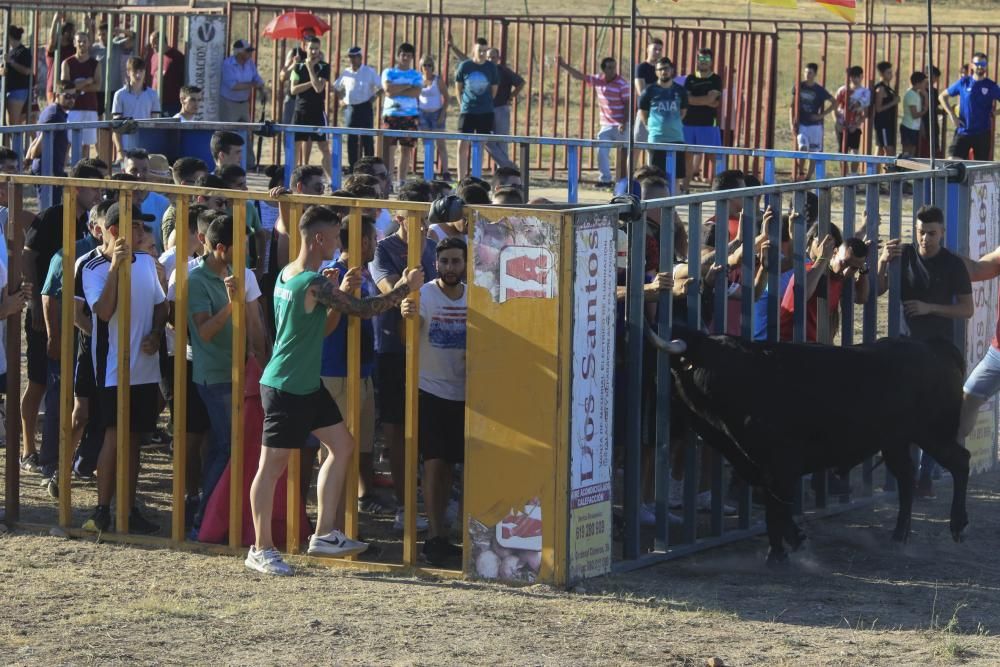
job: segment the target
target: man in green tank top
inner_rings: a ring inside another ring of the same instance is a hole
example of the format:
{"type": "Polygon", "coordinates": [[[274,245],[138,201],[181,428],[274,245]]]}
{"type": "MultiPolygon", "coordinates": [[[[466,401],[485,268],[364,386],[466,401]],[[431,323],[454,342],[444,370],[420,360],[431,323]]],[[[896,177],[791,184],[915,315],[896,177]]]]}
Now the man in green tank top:
{"type": "Polygon", "coordinates": [[[351,294],[361,283],[360,269],[351,269],[338,284],[339,272],[333,269],[318,271],[323,262],[331,260],[340,246],[340,217],[328,206],[310,206],[299,219],[301,246],[298,256],[278,274],[273,295],[277,333],[273,354],[261,378],[261,398],[265,414],[260,463],[251,487],[251,503],[256,539],[245,561],[246,567],[266,574],[289,575],[293,572],[274,547],[271,531],[273,500],[276,483],[287,466],[291,450],[302,448],[311,432],[329,452],[318,475],[318,510],[315,534],[310,537],[309,555],[347,556],[365,551],[367,544],[350,539],[334,527],[336,509],[343,492],[347,470],[355,444],[333,399],[320,382],[323,337],[329,333],[328,316],[333,312],[367,318],[399,306],[408,293],[419,291],[424,279],[421,268],[407,270],[390,292],[377,297],[358,299],[351,294]]]}

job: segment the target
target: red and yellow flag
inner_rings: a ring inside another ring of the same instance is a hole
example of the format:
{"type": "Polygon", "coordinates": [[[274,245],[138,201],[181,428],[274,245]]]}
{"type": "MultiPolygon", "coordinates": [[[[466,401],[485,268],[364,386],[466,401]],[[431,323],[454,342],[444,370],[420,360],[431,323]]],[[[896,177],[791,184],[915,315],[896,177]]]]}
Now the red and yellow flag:
{"type": "Polygon", "coordinates": [[[840,17],[846,21],[851,23],[855,23],[856,5],[856,0],[817,0],[815,1],[829,11],[840,17]]]}

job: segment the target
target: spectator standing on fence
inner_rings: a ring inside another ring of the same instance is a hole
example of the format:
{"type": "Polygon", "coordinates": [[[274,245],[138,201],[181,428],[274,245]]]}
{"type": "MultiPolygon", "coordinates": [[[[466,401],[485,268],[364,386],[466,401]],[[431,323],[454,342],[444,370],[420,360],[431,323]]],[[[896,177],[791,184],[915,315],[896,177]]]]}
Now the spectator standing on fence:
{"type": "MultiPolygon", "coordinates": [[[[442,132],[446,130],[446,122],[448,102],[448,95],[447,86],[443,77],[436,73],[436,67],[434,59],[430,56],[425,56],[421,59],[420,68],[422,76],[422,86],[418,101],[420,112],[420,130],[427,131],[442,132]]],[[[450,180],[451,176],[448,166],[447,142],[442,139],[434,140],[424,139],[425,144],[431,140],[436,144],[438,165],[440,165],[440,172],[435,172],[439,177],[445,180],[450,180]]]]}
{"type": "Polygon", "coordinates": [[[340,218],[327,206],[312,206],[295,223],[301,238],[301,248],[298,257],[278,273],[275,291],[277,331],[274,353],[261,378],[261,397],[265,413],[260,463],[250,493],[255,539],[245,562],[248,568],[267,574],[290,575],[292,571],[274,547],[271,524],[275,485],[287,466],[291,450],[303,448],[311,433],[329,453],[320,468],[317,492],[318,508],[315,532],[310,539],[308,552],[312,555],[344,556],[363,552],[368,545],[348,538],[334,527],[336,509],[344,494],[344,484],[355,444],[335,403],[321,383],[322,346],[329,311],[334,310],[346,315],[369,316],[397,307],[410,291],[420,288],[423,277],[420,269],[411,269],[387,295],[359,300],[340,290],[338,273],[331,268],[319,273],[323,262],[331,260],[339,248],[340,218]]]}
{"type": "MultiPolygon", "coordinates": [[[[73,107],[77,98],[76,92],[70,87],[60,88],[56,101],[45,108],[40,114],[37,120],[38,124],[64,125],[68,120],[68,113],[73,107]]],[[[48,133],[52,146],[52,175],[62,177],[66,175],[65,169],[69,148],[69,139],[67,130],[56,130],[48,133]]],[[[45,131],[36,133],[25,154],[25,159],[31,161],[31,174],[36,175],[41,175],[45,131]]],[[[61,189],[54,188],[55,191],[61,193],[61,189]]],[[[58,203],[57,199],[54,195],[53,202],[58,203]]]]}
{"type": "Polygon", "coordinates": [[[176,48],[166,43],[163,54],[159,54],[159,31],[153,31],[148,38],[149,55],[146,59],[149,84],[159,95],[164,116],[171,116],[181,111],[180,92],[185,80],[185,55],[176,48]],[[162,60],[162,88],[160,87],[159,78],[161,58],[162,60]]]}
{"type": "MultiPolygon", "coordinates": [[[[359,483],[356,495],[360,512],[379,513],[384,510],[373,492],[373,460],[375,413],[373,377],[375,361],[373,320],[365,317],[361,322],[360,353],[360,422],[357,432],[357,445],[359,449],[359,483]]],[[[363,215],[361,222],[361,240],[351,245],[347,224],[342,225],[340,237],[342,246],[340,258],[331,266],[339,272],[341,289],[353,294],[354,288],[360,288],[361,298],[368,298],[380,294],[367,268],[374,258],[377,239],[373,218],[363,215]],[[361,266],[353,269],[349,268],[351,247],[360,254],[361,266]]],[[[324,340],[321,377],[323,384],[339,408],[347,415],[351,412],[348,388],[348,349],[347,340],[348,318],[336,311],[328,316],[327,328],[334,327],[324,340]]],[[[337,516],[342,517],[344,513],[338,509],[337,516]]],[[[350,491],[346,497],[352,498],[350,491]]]]}
{"type": "MultiPolygon", "coordinates": [[[[561,56],[557,56],[557,65],[566,70],[569,76],[580,81],[594,89],[600,110],[600,128],[596,138],[601,141],[626,141],[625,133],[630,109],[630,88],[628,83],[618,72],[616,61],[610,57],[605,57],[600,64],[601,73],[596,75],[586,75],[563,60],[561,56]]],[[[611,187],[615,184],[611,174],[610,159],[611,147],[603,146],[598,149],[598,163],[600,175],[598,187],[611,187]]],[[[626,163],[623,149],[616,149],[616,179],[625,177],[626,163]]]]}
{"type": "MultiPolygon", "coordinates": [[[[633,84],[635,88],[635,99],[639,101],[648,86],[656,84],[658,78],[656,68],[663,55],[663,41],[658,38],[651,38],[646,49],[646,60],[638,65],[635,71],[635,78],[633,84]]],[[[640,110],[637,108],[633,133],[635,142],[644,144],[648,139],[648,130],[640,110]]]]}
{"type": "MultiPolygon", "coordinates": [[[[656,65],[657,83],[646,87],[639,101],[640,116],[644,125],[647,129],[649,143],[665,143],[684,144],[683,120],[686,116],[688,104],[687,91],[673,80],[675,70],[672,62],[667,58],[661,58],[656,65]]],[[[667,151],[663,149],[650,150],[650,163],[673,173],[674,178],[682,183],[686,177],[684,153],[675,154],[674,166],[667,164],[667,151]]]]}
{"type": "Polygon", "coordinates": [[[940,103],[947,109],[956,129],[953,141],[949,149],[949,154],[952,158],[967,160],[971,151],[974,160],[989,160],[992,152],[993,144],[992,120],[994,115],[994,103],[1000,99],[1000,86],[987,77],[988,62],[986,54],[982,52],[976,52],[972,59],[972,74],[961,77],[939,96],[940,103]],[[959,97],[959,115],[954,114],[948,98],[955,96],[959,97]]]}
{"type": "MultiPolygon", "coordinates": [[[[916,212],[915,243],[902,246],[899,239],[890,239],[883,248],[878,263],[879,295],[888,290],[888,271],[890,262],[901,261],[901,307],[903,311],[904,335],[920,340],[944,339],[952,343],[958,352],[961,343],[956,339],[955,320],[967,320],[974,315],[974,304],[969,274],[963,259],[944,247],[945,218],[941,208],[925,205],[916,212]]],[[[928,499],[934,497],[931,473],[935,462],[925,451],[921,457],[916,495],[928,499]]]]}
{"type": "MultiPolygon", "coordinates": [[[[327,125],[326,104],[327,85],[330,79],[330,66],[322,58],[319,39],[315,37],[309,42],[305,62],[297,63],[290,75],[290,91],[295,99],[293,118],[293,125],[325,127],[327,125]]],[[[295,137],[298,153],[298,163],[309,164],[312,146],[316,143],[321,155],[321,163],[328,181],[332,178],[331,157],[326,140],[326,135],[320,133],[296,132],[295,137]]]]}
{"type": "Polygon", "coordinates": [[[926,105],[927,75],[920,71],[910,74],[910,87],[904,95],[902,102],[903,112],[900,124],[900,137],[903,154],[909,157],[916,157],[920,139],[920,131],[923,117],[927,114],[928,109],[926,105]]]}
{"type": "MultiPolygon", "coordinates": [[[[115,92],[112,104],[112,119],[124,119],[128,118],[138,120],[159,117],[161,112],[160,100],[155,90],[147,86],[146,81],[145,63],[140,57],[129,57],[126,68],[128,80],[125,86],[115,92]]],[[[119,155],[138,146],[138,133],[127,133],[113,132],[112,136],[119,155]]]]}
{"type": "MultiPolygon", "coordinates": [[[[804,80],[792,89],[792,102],[790,106],[791,124],[796,140],[798,150],[804,152],[822,152],[824,145],[824,117],[835,109],[833,98],[827,90],[816,81],[819,66],[815,63],[808,63],[803,70],[804,80]]],[[[813,176],[816,162],[808,159],[805,180],[810,180],[813,176]]]]}
{"type": "Polygon", "coordinates": [[[32,52],[22,44],[23,28],[10,24],[7,30],[8,47],[0,64],[0,74],[4,78],[6,96],[7,124],[12,125],[25,123],[27,115],[25,109],[30,99],[29,89],[32,72],[32,52]]]}
{"type": "MultiPolygon", "coordinates": [[[[829,340],[818,341],[818,302],[820,295],[825,297],[831,322],[830,331],[835,331],[835,319],[840,307],[840,300],[845,282],[852,279],[854,286],[854,303],[860,305],[867,301],[869,289],[868,269],[866,263],[868,244],[857,238],[844,239],[838,227],[830,222],[830,232],[821,240],[818,234],[818,223],[811,226],[806,235],[806,246],[810,260],[806,265],[805,299],[807,308],[805,341],[829,343],[829,340]]],[[[793,337],[795,314],[795,275],[790,278],[780,305],[780,341],[791,341],[793,337]]]]}
{"type": "MultiPolygon", "coordinates": [[[[129,504],[129,532],[148,534],[158,532],[159,526],[143,517],[134,502],[139,465],[139,447],[142,436],[153,432],[158,412],[160,370],[158,358],[161,338],[167,318],[165,295],[156,267],[156,261],[148,254],[132,250],[119,233],[120,212],[118,204],[113,204],[106,213],[103,249],[99,256],[82,267],[82,285],[87,304],[93,312],[94,362],[100,393],[99,401],[102,423],[105,427],[105,438],[98,461],[98,505],[82,528],[100,533],[108,530],[111,524],[110,503],[115,493],[117,452],[116,433],[118,428],[128,428],[131,437],[128,496],[117,501],[129,504]],[[131,263],[131,302],[129,311],[130,359],[130,409],[127,425],[117,423],[118,379],[117,366],[119,357],[118,320],[120,313],[118,298],[118,281],[125,262],[131,263]]],[[[134,207],[132,213],[133,244],[139,244],[144,233],[142,222],[152,222],[134,207]]]]}
{"type": "MultiPolygon", "coordinates": [[[[859,153],[862,131],[862,127],[867,119],[871,100],[871,91],[862,83],[863,69],[859,66],[852,66],[847,71],[848,83],[838,89],[835,97],[836,101],[836,124],[839,150],[855,155],[859,153]]],[[[858,174],[861,162],[852,162],[850,166],[852,173],[858,174]]]]}
{"type": "Polygon", "coordinates": [[[182,122],[190,122],[199,120],[201,112],[201,104],[204,98],[202,88],[192,85],[185,85],[180,88],[179,96],[180,110],[172,117],[182,122]]]}
{"type": "MultiPolygon", "coordinates": [[[[404,42],[397,47],[395,66],[384,70],[381,77],[382,85],[386,97],[383,109],[383,129],[402,131],[417,131],[419,127],[419,108],[418,99],[422,86],[422,75],[414,68],[415,50],[412,44],[404,42]]],[[[410,137],[385,137],[384,142],[385,163],[392,169],[397,144],[399,148],[398,170],[396,180],[400,185],[406,179],[412,160],[412,151],[417,141],[410,137]]]]}
{"type": "MultiPolygon", "coordinates": [[[[45,392],[48,368],[47,357],[48,341],[39,286],[47,274],[52,257],[63,248],[63,235],[64,215],[62,203],[44,210],[31,224],[25,232],[22,260],[22,273],[24,282],[33,286],[33,297],[25,318],[26,355],[28,380],[21,398],[22,444],[22,469],[31,470],[37,469],[37,459],[35,439],[39,408],[45,392]]],[[[78,214],[74,239],[81,239],[86,233],[89,210],[100,199],[101,193],[97,188],[76,188],[76,203],[78,214]]],[[[100,179],[102,174],[92,167],[77,165],[70,175],[75,178],[100,179]]]]}
{"type": "MultiPolygon", "coordinates": [[[[345,127],[352,128],[372,129],[374,125],[374,105],[376,97],[383,92],[382,83],[376,70],[363,62],[364,58],[361,46],[352,46],[347,52],[348,66],[342,70],[333,85],[334,89],[341,98],[344,112],[343,122],[345,127]]],[[[374,137],[370,135],[349,135],[347,141],[349,169],[353,170],[355,164],[361,156],[374,156],[374,137]]],[[[339,170],[342,165],[335,165],[339,170]]]]}
{"type": "MultiPolygon", "coordinates": [[[[721,130],[718,125],[719,110],[723,89],[722,78],[714,72],[713,63],[714,54],[710,48],[700,48],[698,52],[695,72],[685,78],[684,87],[688,94],[688,110],[684,120],[684,129],[685,143],[694,145],[711,146],[722,146],[721,130]]],[[[700,181],[702,172],[702,154],[689,152],[685,154],[686,160],[685,170],[692,180],[700,181]]]]}
{"type": "MultiPolygon", "coordinates": [[[[375,320],[375,332],[377,403],[379,417],[388,450],[397,504],[396,520],[394,526],[398,531],[403,529],[403,504],[405,485],[405,466],[403,429],[405,413],[406,357],[401,334],[401,319],[398,309],[393,309],[377,316],[375,320]]],[[[408,246],[409,242],[422,243],[421,266],[427,279],[436,279],[434,242],[427,238],[427,221],[421,217],[421,238],[410,239],[406,218],[402,217],[396,231],[378,242],[371,268],[373,278],[381,293],[388,294],[405,274],[408,263],[408,246]]],[[[424,193],[417,188],[405,188],[400,194],[400,200],[429,201],[429,192],[424,193]]],[[[418,531],[426,528],[425,520],[417,517],[418,531]]]]}
{"type": "MultiPolygon", "coordinates": [[[[61,63],[61,81],[72,81],[78,97],[72,110],[68,112],[69,122],[94,122],[98,121],[97,108],[97,92],[101,87],[102,74],[99,70],[97,61],[90,56],[90,35],[85,32],[78,32],[74,39],[75,53],[61,63]]],[[[89,147],[97,144],[97,128],[87,128],[80,131],[82,147],[82,157],[89,157],[89,147]]]]}
{"type": "Polygon", "coordinates": [[[436,270],[439,276],[420,288],[419,304],[410,299],[405,300],[401,306],[402,317],[418,319],[420,367],[419,382],[419,412],[421,419],[418,440],[424,463],[424,495],[430,526],[422,551],[423,559],[433,566],[442,566],[451,558],[461,556],[462,548],[449,542],[450,526],[446,516],[451,493],[454,466],[464,462],[465,433],[466,355],[466,267],[467,247],[464,241],[456,238],[447,238],[436,245],[436,270]]]}
{"type": "Polygon", "coordinates": [[[56,100],[59,91],[55,83],[67,78],[60,78],[63,62],[74,54],[74,36],[77,32],[74,22],[65,22],[65,12],[57,12],[53,15],[48,43],[45,51],[46,83],[45,91],[48,100],[51,104],[56,100]],[[58,63],[56,61],[58,52],[58,63]]]}
{"type": "Polygon", "coordinates": [[[876,143],[879,149],[879,155],[894,155],[896,143],[897,110],[900,100],[897,91],[893,89],[894,70],[891,63],[883,61],[877,64],[880,80],[874,87],[873,118],[873,125],[876,143]]]}
{"type": "MultiPolygon", "coordinates": [[[[219,120],[223,122],[248,123],[252,121],[250,114],[250,92],[256,89],[262,97],[265,93],[265,84],[258,72],[256,64],[251,58],[255,48],[243,39],[234,41],[231,55],[223,61],[219,102],[219,120]]],[[[253,169],[255,165],[252,150],[247,153],[247,168],[253,169]]]]}
{"type": "MultiPolygon", "coordinates": [[[[467,134],[491,134],[494,128],[494,105],[493,100],[498,90],[499,74],[496,65],[488,60],[488,46],[477,43],[473,51],[474,58],[461,62],[456,69],[455,78],[456,95],[460,100],[459,132],[467,134]]],[[[458,174],[460,180],[471,173],[470,164],[471,142],[460,139],[458,174]]]]}

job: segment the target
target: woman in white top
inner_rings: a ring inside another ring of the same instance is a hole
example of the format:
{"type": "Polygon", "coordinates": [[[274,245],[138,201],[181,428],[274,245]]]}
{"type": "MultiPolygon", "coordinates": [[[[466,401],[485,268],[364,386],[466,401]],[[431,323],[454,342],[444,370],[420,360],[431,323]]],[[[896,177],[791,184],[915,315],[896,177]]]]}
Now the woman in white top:
{"type": "MultiPolygon", "coordinates": [[[[446,85],[443,78],[435,73],[435,63],[433,58],[425,55],[421,60],[421,70],[423,77],[422,88],[418,98],[418,104],[420,112],[420,129],[424,131],[445,131],[447,107],[449,99],[446,85]]],[[[451,177],[448,167],[447,145],[444,139],[435,141],[437,149],[437,158],[442,168],[438,175],[445,180],[451,181],[451,177]]]]}

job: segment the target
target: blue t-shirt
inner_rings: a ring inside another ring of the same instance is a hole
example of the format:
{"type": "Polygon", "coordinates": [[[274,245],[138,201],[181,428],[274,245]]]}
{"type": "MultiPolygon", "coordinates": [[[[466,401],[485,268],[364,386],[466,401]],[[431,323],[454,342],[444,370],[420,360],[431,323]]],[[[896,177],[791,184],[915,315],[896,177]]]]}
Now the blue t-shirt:
{"type": "MultiPolygon", "coordinates": [[[[826,101],[833,99],[832,95],[822,86],[818,84],[808,85],[803,82],[799,85],[798,116],[800,125],[822,125],[822,119],[815,119],[821,112],[826,101]]],[[[795,95],[795,89],[793,86],[792,93],[793,100],[795,95]]]]}
{"type": "MultiPolygon", "coordinates": [[[[770,296],[766,284],[765,288],[759,299],[754,303],[753,318],[753,339],[760,341],[767,340],[768,308],[769,300],[770,296]]],[[[780,274],[779,281],[779,294],[783,296],[791,279],[795,271],[791,269],[780,274]]],[[[781,300],[779,297],[779,304],[781,300]]]]}
{"type": "MultiPolygon", "coordinates": [[[[56,176],[65,177],[65,164],[69,145],[68,132],[64,130],[51,132],[53,151],[52,175],[56,176]]],[[[57,104],[51,104],[41,111],[37,121],[38,124],[64,124],[68,122],[68,114],[57,104]]],[[[32,161],[31,174],[41,175],[41,159],[36,159],[32,161]]]]}
{"type": "Polygon", "coordinates": [[[145,214],[152,214],[156,219],[151,223],[155,244],[158,252],[163,253],[165,239],[162,238],[162,222],[163,216],[166,211],[171,205],[171,201],[165,196],[155,192],[149,192],[146,197],[141,206],[141,211],[145,214]]]}
{"type": "MultiPolygon", "coordinates": [[[[419,116],[418,96],[400,96],[394,97],[386,94],[383,109],[383,116],[400,117],[419,116]]],[[[423,83],[422,74],[417,70],[412,68],[404,70],[395,67],[385,69],[382,73],[382,84],[407,85],[416,86],[421,89],[423,83]]]]}
{"type": "MultiPolygon", "coordinates": [[[[61,248],[53,255],[40,294],[61,299],[63,288],[63,252],[61,248]]],[[[101,244],[95,237],[88,233],[84,238],[75,242],[75,256],[78,260],[101,244]]]]}
{"type": "Polygon", "coordinates": [[[470,60],[465,60],[457,66],[455,77],[456,83],[462,83],[463,87],[461,99],[460,112],[464,114],[482,114],[494,112],[494,103],[491,86],[499,84],[499,75],[497,67],[490,61],[480,64],[470,60]]]}
{"type": "Polygon", "coordinates": [[[947,95],[952,96],[958,96],[960,100],[960,117],[965,124],[957,129],[957,133],[961,135],[973,135],[990,131],[994,100],[1000,100],[1000,86],[988,78],[977,81],[971,76],[964,76],[947,88],[947,95]]]}
{"type": "Polygon", "coordinates": [[[686,109],[688,105],[688,96],[686,90],[681,86],[672,82],[668,88],[655,84],[647,87],[643,92],[639,102],[639,108],[649,113],[647,126],[650,143],[684,143],[684,136],[681,110],[686,109]]]}
{"type": "MultiPolygon", "coordinates": [[[[337,328],[324,339],[322,359],[321,377],[347,377],[347,341],[348,319],[347,315],[341,315],[337,328]]],[[[372,377],[374,366],[374,326],[371,318],[361,320],[361,378],[372,377]]],[[[364,275],[360,289],[362,298],[366,297],[377,296],[379,292],[367,272],[363,271],[364,275]]],[[[342,278],[348,272],[348,266],[342,262],[335,262],[332,267],[339,270],[342,278]]]]}
{"type": "MultiPolygon", "coordinates": [[[[386,277],[394,275],[402,276],[407,266],[407,244],[395,233],[378,242],[371,267],[373,280],[377,284],[386,277]]],[[[399,334],[402,317],[399,308],[393,308],[375,318],[375,349],[378,354],[401,353],[405,350],[399,334]]],[[[421,261],[424,274],[424,281],[428,282],[436,278],[436,243],[429,239],[424,239],[424,248],[421,261]]]]}

